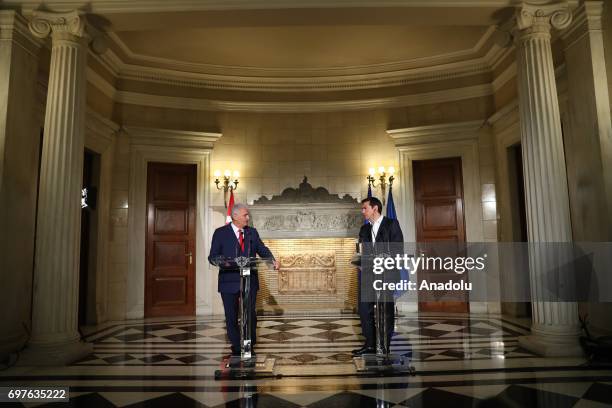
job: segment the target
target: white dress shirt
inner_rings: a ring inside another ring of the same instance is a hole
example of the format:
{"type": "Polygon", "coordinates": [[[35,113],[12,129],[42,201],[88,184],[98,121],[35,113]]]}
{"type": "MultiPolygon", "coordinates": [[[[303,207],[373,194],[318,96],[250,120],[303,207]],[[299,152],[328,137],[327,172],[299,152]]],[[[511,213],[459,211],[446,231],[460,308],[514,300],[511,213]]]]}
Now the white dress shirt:
{"type": "Polygon", "coordinates": [[[377,234],[381,224],[384,217],[382,214],[372,225],[372,242],[374,243],[376,242],[375,238],[377,234]]]}
{"type": "Polygon", "coordinates": [[[241,229],[242,230],[244,235],[244,229],[243,229],[238,228],[232,221],[231,226],[238,241],[240,241],[240,237],[239,237],[241,229]]]}

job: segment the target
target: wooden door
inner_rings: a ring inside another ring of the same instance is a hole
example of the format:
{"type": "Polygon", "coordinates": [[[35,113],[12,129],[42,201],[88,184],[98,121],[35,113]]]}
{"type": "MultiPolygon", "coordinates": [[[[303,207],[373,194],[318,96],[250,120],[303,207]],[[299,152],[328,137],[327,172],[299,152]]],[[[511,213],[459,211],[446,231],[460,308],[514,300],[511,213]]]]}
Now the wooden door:
{"type": "MultiPolygon", "coordinates": [[[[413,162],[417,244],[438,243],[456,244],[460,248],[465,242],[464,209],[461,162],[461,158],[446,158],[413,162]]],[[[419,310],[423,311],[444,312],[468,312],[469,308],[467,293],[461,294],[461,300],[453,301],[433,301],[423,293],[419,293],[419,310]]],[[[456,279],[458,275],[451,271],[421,269],[418,273],[418,283],[425,279],[431,282],[446,282],[450,279],[456,279]]],[[[451,254],[429,252],[429,256],[447,256],[451,254]]],[[[462,275],[467,281],[467,273],[462,275]]],[[[438,251],[445,250],[436,247],[438,251]]]]}
{"type": "Polygon", "coordinates": [[[147,210],[145,296],[145,317],[162,316],[195,315],[195,237],[196,207],[196,165],[191,165],[160,163],[149,163],[147,179],[147,210]]]}

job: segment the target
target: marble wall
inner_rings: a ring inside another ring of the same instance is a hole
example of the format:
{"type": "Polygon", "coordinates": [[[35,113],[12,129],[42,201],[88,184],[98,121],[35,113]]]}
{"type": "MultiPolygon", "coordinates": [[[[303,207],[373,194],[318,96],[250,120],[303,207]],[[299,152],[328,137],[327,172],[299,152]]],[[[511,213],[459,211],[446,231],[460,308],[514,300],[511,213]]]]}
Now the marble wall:
{"type": "MultiPolygon", "coordinates": [[[[212,155],[211,170],[239,170],[241,175],[239,187],[236,191],[236,200],[249,203],[263,195],[279,194],[287,187],[297,187],[305,175],[313,187],[323,186],[333,194],[348,194],[359,200],[367,194],[367,182],[365,177],[370,166],[398,166],[396,149],[386,134],[386,119],[383,111],[365,111],[316,114],[272,114],[266,115],[230,113],[220,116],[221,137],[215,146],[212,155]]],[[[212,205],[223,205],[223,195],[212,193],[212,205]]]]}

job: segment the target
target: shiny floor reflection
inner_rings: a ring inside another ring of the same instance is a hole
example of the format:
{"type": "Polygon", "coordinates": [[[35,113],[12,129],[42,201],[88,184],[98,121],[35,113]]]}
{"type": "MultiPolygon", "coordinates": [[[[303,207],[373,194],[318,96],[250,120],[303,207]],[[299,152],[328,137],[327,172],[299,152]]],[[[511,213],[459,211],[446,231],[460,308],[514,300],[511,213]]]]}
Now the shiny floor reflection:
{"type": "Polygon", "coordinates": [[[259,322],[257,352],[278,359],[274,375],[247,381],[214,381],[214,372],[229,352],[229,346],[225,337],[224,321],[220,318],[191,318],[151,319],[107,324],[88,330],[87,340],[94,344],[94,353],[70,366],[48,368],[14,367],[0,374],[0,385],[70,385],[72,405],[92,407],[104,406],[295,407],[427,407],[448,406],[594,407],[612,405],[612,366],[587,364],[582,358],[541,358],[518,346],[518,337],[530,331],[524,323],[499,316],[415,315],[398,317],[392,344],[392,352],[410,357],[417,371],[417,376],[398,375],[383,377],[356,373],[350,351],[363,343],[356,316],[262,317],[259,322]]]}

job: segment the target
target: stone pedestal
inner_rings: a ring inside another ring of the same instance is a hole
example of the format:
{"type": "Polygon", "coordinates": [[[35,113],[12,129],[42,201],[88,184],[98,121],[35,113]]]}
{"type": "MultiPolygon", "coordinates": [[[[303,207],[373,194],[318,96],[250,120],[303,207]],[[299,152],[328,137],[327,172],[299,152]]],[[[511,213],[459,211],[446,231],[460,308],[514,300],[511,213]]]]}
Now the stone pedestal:
{"type": "Polygon", "coordinates": [[[86,43],[85,38],[85,20],[76,12],[61,14],[39,12],[34,15],[29,27],[35,35],[42,38],[52,34],[52,48],[45,120],[40,182],[34,284],[33,320],[32,337],[21,364],[66,364],[91,352],[91,346],[81,342],[78,330],[78,293],[81,208],[80,204],[84,147],[86,43]]]}
{"type": "MultiPolygon", "coordinates": [[[[571,23],[571,14],[568,8],[558,4],[550,6],[524,4],[517,12],[518,29],[516,33],[519,98],[519,106],[525,187],[528,237],[531,243],[556,243],[571,242],[572,238],[565,161],[558,101],[550,38],[551,27],[558,29],[566,28],[571,23]]],[[[581,354],[578,338],[580,331],[578,324],[578,307],[576,302],[550,302],[542,301],[545,288],[544,276],[556,263],[541,251],[531,251],[529,259],[532,302],[532,335],[519,338],[520,345],[543,356],[568,356],[581,354]]]]}

